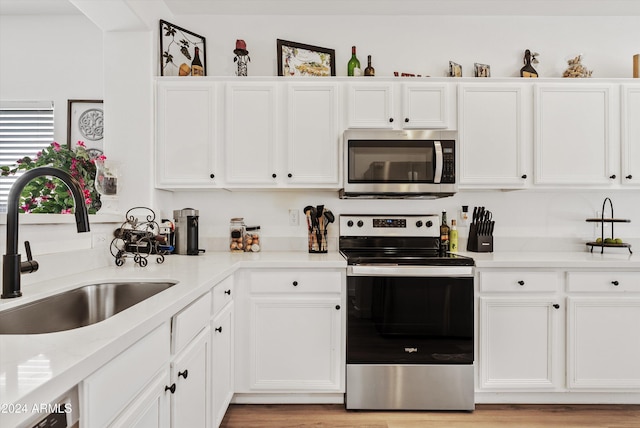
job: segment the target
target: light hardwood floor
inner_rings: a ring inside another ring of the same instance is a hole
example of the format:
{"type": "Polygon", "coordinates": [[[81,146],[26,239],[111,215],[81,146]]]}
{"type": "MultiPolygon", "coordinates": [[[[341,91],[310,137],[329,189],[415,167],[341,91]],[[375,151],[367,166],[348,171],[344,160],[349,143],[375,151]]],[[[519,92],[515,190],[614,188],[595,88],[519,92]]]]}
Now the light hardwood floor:
{"type": "Polygon", "coordinates": [[[231,405],[222,423],[220,428],[291,428],[295,427],[312,428],[411,428],[532,428],[536,427],[589,428],[640,428],[640,405],[486,405],[476,405],[475,412],[426,412],[346,411],[343,405],[231,405]]]}

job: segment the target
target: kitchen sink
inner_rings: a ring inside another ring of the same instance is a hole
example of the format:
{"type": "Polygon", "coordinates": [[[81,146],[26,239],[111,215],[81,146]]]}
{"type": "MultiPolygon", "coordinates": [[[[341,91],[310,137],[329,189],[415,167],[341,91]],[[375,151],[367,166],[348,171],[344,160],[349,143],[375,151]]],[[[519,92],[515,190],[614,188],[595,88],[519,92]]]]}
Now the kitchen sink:
{"type": "Polygon", "coordinates": [[[173,286],[176,282],[167,281],[159,282],[132,282],[107,282],[90,284],[0,312],[0,334],[35,334],[56,332],[74,329],[97,323],[131,307],[152,296],[173,286]]]}

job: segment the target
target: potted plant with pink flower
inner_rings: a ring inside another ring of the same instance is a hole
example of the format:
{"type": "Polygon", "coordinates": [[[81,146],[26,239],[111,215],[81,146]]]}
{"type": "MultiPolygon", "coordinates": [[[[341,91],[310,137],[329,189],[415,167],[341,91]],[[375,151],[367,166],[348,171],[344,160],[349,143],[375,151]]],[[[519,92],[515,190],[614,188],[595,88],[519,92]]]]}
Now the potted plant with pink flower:
{"type": "MultiPolygon", "coordinates": [[[[96,160],[103,162],[106,158],[102,155],[97,158],[92,158],[89,154],[83,141],[78,141],[76,148],[72,149],[54,142],[39,152],[34,159],[28,156],[18,159],[14,165],[8,166],[0,166],[0,175],[5,176],[13,175],[22,170],[28,170],[42,166],[50,166],[64,170],[70,173],[80,184],[85,196],[85,203],[90,214],[95,214],[101,207],[100,196],[95,188],[96,166],[96,160]]],[[[74,202],[70,192],[66,185],[56,178],[36,177],[22,191],[20,202],[20,212],[43,213],[72,213],[74,202]]]]}

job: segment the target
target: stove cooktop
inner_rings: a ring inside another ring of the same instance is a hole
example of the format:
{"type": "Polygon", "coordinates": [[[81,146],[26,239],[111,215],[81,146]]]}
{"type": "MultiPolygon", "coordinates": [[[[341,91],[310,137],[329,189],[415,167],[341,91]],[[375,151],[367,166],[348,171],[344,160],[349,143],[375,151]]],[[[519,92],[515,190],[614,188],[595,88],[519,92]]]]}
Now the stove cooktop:
{"type": "Polygon", "coordinates": [[[379,252],[357,251],[343,251],[341,252],[346,259],[349,265],[395,265],[418,266],[474,266],[475,264],[472,258],[453,253],[447,253],[443,256],[431,254],[422,254],[418,252],[411,254],[400,254],[396,252],[379,252]]]}

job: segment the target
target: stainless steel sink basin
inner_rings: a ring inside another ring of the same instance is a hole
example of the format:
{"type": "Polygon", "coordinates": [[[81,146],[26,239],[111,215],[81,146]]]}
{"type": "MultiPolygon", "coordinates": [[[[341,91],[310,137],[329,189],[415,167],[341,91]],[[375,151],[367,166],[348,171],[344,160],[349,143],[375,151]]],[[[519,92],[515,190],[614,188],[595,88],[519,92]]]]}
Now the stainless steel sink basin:
{"type": "Polygon", "coordinates": [[[0,334],[31,334],[48,333],[69,330],[97,323],[106,319],[176,284],[176,282],[106,282],[87,285],[13,308],[0,312],[0,334]]]}

